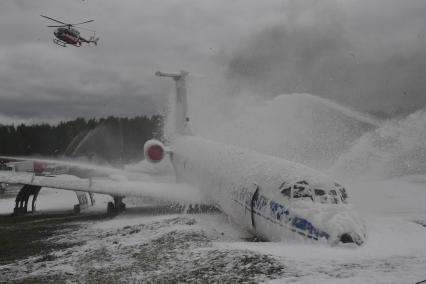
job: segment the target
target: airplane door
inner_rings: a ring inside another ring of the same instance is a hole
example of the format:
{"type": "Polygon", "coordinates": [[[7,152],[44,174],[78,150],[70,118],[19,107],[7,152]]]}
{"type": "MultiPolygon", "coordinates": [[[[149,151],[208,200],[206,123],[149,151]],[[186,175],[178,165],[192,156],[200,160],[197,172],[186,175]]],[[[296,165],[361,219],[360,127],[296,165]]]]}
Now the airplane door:
{"type": "Polygon", "coordinates": [[[256,208],[258,203],[260,193],[259,192],[260,189],[258,185],[254,183],[245,186],[244,189],[246,198],[245,201],[245,210],[244,214],[245,216],[244,218],[246,227],[254,231],[256,230],[256,225],[255,218],[257,210],[256,208]]]}
{"type": "Polygon", "coordinates": [[[262,209],[265,198],[261,196],[260,192],[261,192],[260,188],[257,184],[253,183],[245,183],[237,186],[232,190],[228,205],[224,208],[228,215],[232,216],[232,220],[249,231],[256,231],[256,221],[259,217],[258,215],[262,209]]]}

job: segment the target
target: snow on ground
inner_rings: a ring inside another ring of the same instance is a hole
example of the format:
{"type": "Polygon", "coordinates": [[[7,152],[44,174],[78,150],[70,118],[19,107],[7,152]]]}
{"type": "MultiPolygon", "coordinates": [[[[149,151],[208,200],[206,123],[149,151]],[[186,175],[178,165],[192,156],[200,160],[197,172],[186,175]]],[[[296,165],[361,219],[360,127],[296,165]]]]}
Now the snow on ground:
{"type": "MultiPolygon", "coordinates": [[[[350,188],[353,206],[361,212],[368,226],[368,241],[361,247],[344,246],[336,247],[290,241],[279,243],[246,241],[248,235],[229,222],[224,214],[178,214],[165,210],[161,215],[153,210],[157,207],[140,200],[128,200],[129,208],[127,212],[112,219],[104,218],[99,220],[77,221],[79,230],[63,230],[45,242],[72,243],[77,245],[50,253],[50,257],[34,256],[0,266],[0,275],[6,279],[66,279],[79,282],[110,280],[116,282],[138,281],[143,282],[200,282],[221,283],[225,282],[316,283],[415,283],[426,279],[426,228],[418,222],[426,222],[426,208],[421,201],[426,200],[424,177],[417,177],[355,184],[350,188]],[[405,194],[400,194],[403,187],[405,194]]],[[[72,192],[42,189],[38,210],[45,211],[71,209],[76,200],[72,192]]],[[[96,195],[97,204],[89,213],[103,213],[110,198],[96,195]]],[[[0,207],[2,214],[6,211],[6,204],[13,203],[13,199],[0,199],[0,207]]]]}

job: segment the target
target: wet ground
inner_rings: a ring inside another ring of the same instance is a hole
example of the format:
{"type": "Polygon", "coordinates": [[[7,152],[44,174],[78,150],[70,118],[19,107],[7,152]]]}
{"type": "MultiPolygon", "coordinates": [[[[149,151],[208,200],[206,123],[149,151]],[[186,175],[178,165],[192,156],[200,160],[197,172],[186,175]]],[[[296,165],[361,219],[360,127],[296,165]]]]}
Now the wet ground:
{"type": "Polygon", "coordinates": [[[37,214],[17,217],[10,214],[0,216],[0,282],[33,283],[45,283],[47,279],[55,282],[61,278],[56,275],[51,275],[32,277],[26,277],[25,275],[31,273],[33,269],[33,264],[40,264],[42,267],[45,262],[52,262],[56,260],[55,252],[72,248],[83,243],[77,240],[73,242],[52,242],[48,240],[53,237],[77,231],[81,226],[77,223],[82,222],[101,220],[107,216],[103,214],[96,214],[76,215],[71,212],[65,212],[37,214]]]}
{"type": "Polygon", "coordinates": [[[135,208],[130,208],[122,215],[112,218],[101,212],[82,213],[77,215],[71,212],[51,212],[19,217],[4,214],[0,216],[0,243],[2,247],[0,255],[0,282],[13,283],[64,283],[68,282],[87,283],[222,283],[254,283],[279,277],[286,273],[285,268],[278,260],[270,256],[243,249],[233,250],[221,249],[214,246],[214,241],[227,241],[238,237],[239,232],[225,226],[224,230],[201,226],[200,222],[212,224],[224,221],[224,216],[218,212],[206,214],[176,214],[175,209],[164,206],[143,206],[135,208]]]}

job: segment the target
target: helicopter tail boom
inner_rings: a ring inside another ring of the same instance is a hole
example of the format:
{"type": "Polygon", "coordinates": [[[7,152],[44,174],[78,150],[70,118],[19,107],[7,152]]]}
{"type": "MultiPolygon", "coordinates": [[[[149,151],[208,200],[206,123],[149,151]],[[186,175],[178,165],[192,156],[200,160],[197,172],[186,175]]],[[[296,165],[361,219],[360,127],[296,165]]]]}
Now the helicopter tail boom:
{"type": "Polygon", "coordinates": [[[82,42],[86,43],[90,45],[92,42],[95,45],[97,45],[99,38],[94,38],[96,37],[92,36],[88,39],[86,39],[82,37],[80,37],[80,42],[82,42]]]}

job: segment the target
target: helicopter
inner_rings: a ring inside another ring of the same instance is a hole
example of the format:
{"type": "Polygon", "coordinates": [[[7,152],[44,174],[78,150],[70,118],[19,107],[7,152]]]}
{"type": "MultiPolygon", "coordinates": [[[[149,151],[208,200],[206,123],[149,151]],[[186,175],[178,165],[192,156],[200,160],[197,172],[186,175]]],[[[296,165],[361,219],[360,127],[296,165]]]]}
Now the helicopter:
{"type": "Polygon", "coordinates": [[[95,37],[96,33],[94,30],[89,29],[75,26],[87,23],[92,22],[95,20],[90,20],[74,24],[70,24],[42,15],[40,16],[56,22],[63,25],[51,25],[47,27],[56,27],[57,29],[53,32],[55,37],[52,41],[59,46],[66,47],[68,43],[77,47],[81,47],[82,43],[86,43],[90,45],[92,43],[96,46],[99,39],[95,37]],[[93,32],[93,36],[88,39],[86,39],[80,35],[80,32],[76,29],[80,29],[87,30],[93,32]]]}

